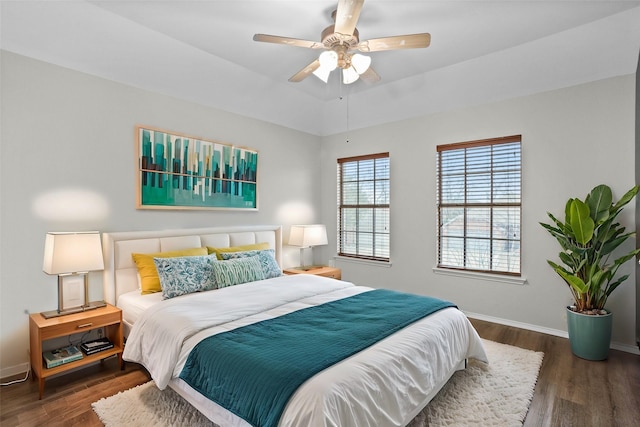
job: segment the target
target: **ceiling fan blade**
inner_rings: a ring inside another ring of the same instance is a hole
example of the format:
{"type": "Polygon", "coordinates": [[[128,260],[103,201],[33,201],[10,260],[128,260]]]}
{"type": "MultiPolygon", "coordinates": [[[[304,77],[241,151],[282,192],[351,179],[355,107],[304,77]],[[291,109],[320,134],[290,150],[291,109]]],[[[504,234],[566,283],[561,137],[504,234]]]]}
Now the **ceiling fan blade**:
{"type": "Polygon", "coordinates": [[[364,1],[365,0],[339,0],[338,2],[335,19],[335,32],[344,35],[353,35],[364,1]]]}
{"type": "Polygon", "coordinates": [[[256,34],[252,37],[254,41],[281,44],[300,47],[306,48],[317,49],[321,49],[325,46],[320,42],[311,41],[293,38],[270,35],[262,34],[256,34]]]}
{"type": "Polygon", "coordinates": [[[320,60],[316,59],[297,73],[288,79],[289,82],[300,82],[311,74],[320,67],[320,60]]]}
{"type": "Polygon", "coordinates": [[[360,74],[360,79],[361,79],[366,82],[366,83],[371,84],[375,83],[381,80],[381,77],[375,71],[372,67],[369,67],[364,73],[360,74]]]}
{"type": "Polygon", "coordinates": [[[363,52],[375,52],[379,51],[403,49],[421,48],[425,48],[430,45],[431,37],[429,33],[422,33],[420,34],[404,35],[379,38],[362,41],[358,44],[357,49],[363,52]]]}

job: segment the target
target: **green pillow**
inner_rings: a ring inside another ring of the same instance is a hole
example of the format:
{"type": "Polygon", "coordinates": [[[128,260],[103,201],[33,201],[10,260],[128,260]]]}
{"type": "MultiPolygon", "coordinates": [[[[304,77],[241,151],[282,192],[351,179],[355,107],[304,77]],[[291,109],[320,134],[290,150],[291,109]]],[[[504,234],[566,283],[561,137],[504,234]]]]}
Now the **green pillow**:
{"type": "Polygon", "coordinates": [[[213,263],[213,268],[217,287],[221,288],[254,281],[263,280],[266,278],[258,257],[253,257],[239,258],[213,263]]]}

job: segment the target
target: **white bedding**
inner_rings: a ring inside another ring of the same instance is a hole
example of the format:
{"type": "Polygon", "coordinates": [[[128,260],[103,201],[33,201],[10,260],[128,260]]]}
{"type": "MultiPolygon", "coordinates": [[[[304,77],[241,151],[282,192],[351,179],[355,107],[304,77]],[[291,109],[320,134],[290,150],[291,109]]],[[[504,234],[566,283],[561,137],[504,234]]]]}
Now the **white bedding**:
{"type": "Polygon", "coordinates": [[[160,292],[142,295],[140,289],[128,292],[118,296],[117,305],[123,312],[123,321],[129,325],[133,325],[148,308],[163,300],[162,293],[160,292]]]}
{"type": "MultiPolygon", "coordinates": [[[[461,361],[469,357],[487,361],[480,339],[466,317],[457,309],[450,308],[436,312],[355,355],[318,374],[302,385],[292,397],[280,420],[279,426],[310,426],[351,425],[355,419],[358,426],[403,426],[419,412],[461,361]]],[[[311,306],[357,294],[372,289],[313,275],[295,275],[244,284],[212,291],[187,295],[153,304],[136,321],[125,347],[124,359],[145,365],[159,388],[163,389],[174,379],[174,389],[188,394],[192,392],[178,377],[191,349],[204,337],[311,306]]],[[[223,413],[211,403],[209,412],[205,401],[196,406],[215,422],[233,426],[248,425],[232,413],[223,413]]]]}

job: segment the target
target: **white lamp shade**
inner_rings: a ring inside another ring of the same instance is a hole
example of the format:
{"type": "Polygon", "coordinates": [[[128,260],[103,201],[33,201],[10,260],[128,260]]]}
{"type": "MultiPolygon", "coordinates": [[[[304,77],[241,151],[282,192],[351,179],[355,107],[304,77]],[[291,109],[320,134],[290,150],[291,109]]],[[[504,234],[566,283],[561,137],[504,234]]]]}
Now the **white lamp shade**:
{"type": "Polygon", "coordinates": [[[314,76],[315,75],[324,82],[326,83],[328,82],[328,78],[331,72],[331,70],[322,66],[313,71],[314,76]]]}
{"type": "Polygon", "coordinates": [[[61,274],[93,271],[104,269],[103,257],[99,232],[70,232],[68,233],[47,233],[45,243],[43,267],[43,271],[48,274],[61,274]]]}
{"type": "Polygon", "coordinates": [[[338,60],[338,55],[335,51],[329,50],[320,54],[318,58],[322,68],[325,68],[331,71],[335,70],[337,68],[338,60]]]}
{"type": "Polygon", "coordinates": [[[360,75],[367,71],[370,66],[371,62],[371,58],[367,56],[359,54],[354,54],[351,59],[351,63],[356,72],[360,75]]]}
{"type": "Polygon", "coordinates": [[[343,69],[343,83],[346,84],[350,84],[358,80],[359,76],[359,75],[352,66],[346,69],[343,69]]]}
{"type": "Polygon", "coordinates": [[[328,244],[326,229],[325,225],[321,225],[292,225],[290,232],[289,245],[304,247],[308,247],[324,245],[328,244]]]}

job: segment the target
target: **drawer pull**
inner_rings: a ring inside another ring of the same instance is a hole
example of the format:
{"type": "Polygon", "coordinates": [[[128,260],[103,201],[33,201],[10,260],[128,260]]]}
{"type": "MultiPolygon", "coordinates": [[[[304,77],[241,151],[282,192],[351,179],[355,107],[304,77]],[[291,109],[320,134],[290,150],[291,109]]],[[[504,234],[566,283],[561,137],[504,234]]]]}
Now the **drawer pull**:
{"type": "Polygon", "coordinates": [[[85,323],[87,324],[82,324],[77,326],[77,329],[86,328],[92,326],[92,323],[85,323]]]}

